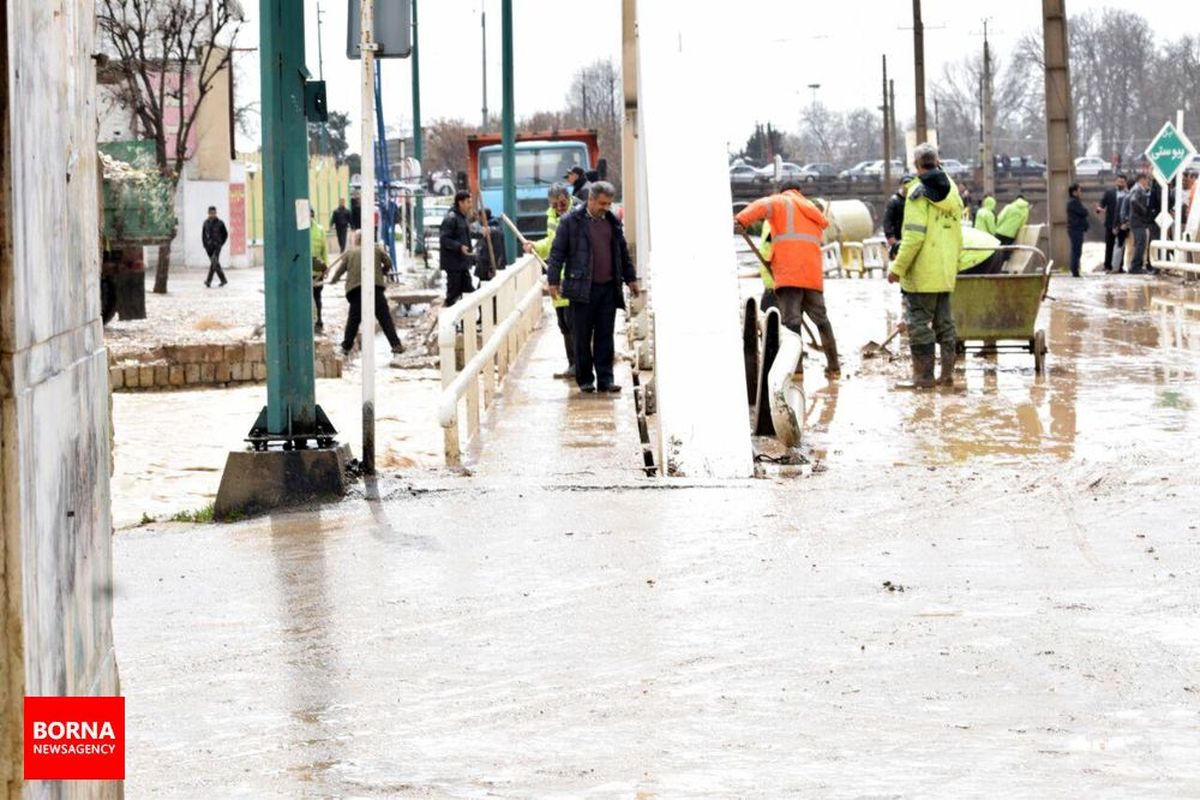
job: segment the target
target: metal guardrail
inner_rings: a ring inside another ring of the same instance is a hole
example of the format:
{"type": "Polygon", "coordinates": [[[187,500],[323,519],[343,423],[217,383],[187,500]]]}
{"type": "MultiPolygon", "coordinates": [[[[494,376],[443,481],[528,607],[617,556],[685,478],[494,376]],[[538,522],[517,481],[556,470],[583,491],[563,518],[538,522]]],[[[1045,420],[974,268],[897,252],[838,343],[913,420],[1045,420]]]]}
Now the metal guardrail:
{"type": "Polygon", "coordinates": [[[1200,274],[1200,242],[1164,240],[1155,240],[1150,242],[1151,256],[1151,266],[1158,269],[1200,274]],[[1165,255],[1169,253],[1174,254],[1176,260],[1168,260],[1165,255]]]}
{"type": "Polygon", "coordinates": [[[460,403],[465,400],[466,412],[467,443],[478,432],[481,416],[493,403],[498,385],[505,377],[542,316],[542,272],[539,261],[527,254],[451,307],[441,310],[438,322],[438,339],[443,388],[439,404],[439,420],[445,434],[445,460],[447,465],[460,465],[463,444],[460,440],[459,421],[460,403]],[[457,349],[460,335],[463,353],[461,370],[458,366],[457,349]],[[477,317],[481,334],[478,342],[475,327],[477,317]]]}

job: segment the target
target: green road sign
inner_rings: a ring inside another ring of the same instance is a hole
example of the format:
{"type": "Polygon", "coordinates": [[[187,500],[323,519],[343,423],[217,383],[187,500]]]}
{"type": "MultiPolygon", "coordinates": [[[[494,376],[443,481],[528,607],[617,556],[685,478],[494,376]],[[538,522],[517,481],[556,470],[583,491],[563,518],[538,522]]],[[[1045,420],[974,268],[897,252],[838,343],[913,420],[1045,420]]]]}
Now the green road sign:
{"type": "Polygon", "coordinates": [[[1169,120],[1151,142],[1145,153],[1161,181],[1167,183],[1173,180],[1179,169],[1186,164],[1197,151],[1191,143],[1169,120]]]}

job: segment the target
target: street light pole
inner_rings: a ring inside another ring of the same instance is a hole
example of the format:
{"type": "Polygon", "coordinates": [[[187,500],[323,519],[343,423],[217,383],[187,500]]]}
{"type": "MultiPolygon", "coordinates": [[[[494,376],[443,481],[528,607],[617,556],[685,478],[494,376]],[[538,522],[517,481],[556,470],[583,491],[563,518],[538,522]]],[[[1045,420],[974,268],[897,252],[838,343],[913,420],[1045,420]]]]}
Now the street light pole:
{"type": "Polygon", "coordinates": [[[811,109],[810,113],[815,114],[816,104],[816,95],[817,91],[822,85],[818,83],[812,83],[807,85],[812,92],[811,109]]]}
{"type": "MultiPolygon", "coordinates": [[[[515,127],[513,69],[514,64],[513,39],[512,0],[502,0],[502,98],[503,102],[502,119],[503,210],[511,220],[518,220],[515,179],[515,127]]],[[[517,252],[516,240],[511,230],[506,225],[504,232],[506,254],[517,252]]]]}
{"type": "Polygon", "coordinates": [[[375,99],[374,95],[375,57],[376,46],[373,39],[373,20],[374,0],[361,0],[361,59],[362,63],[361,194],[360,300],[363,313],[361,330],[362,380],[362,468],[365,475],[375,474],[374,374],[375,370],[374,336],[375,280],[375,149],[373,135],[375,99]]]}
{"type": "Polygon", "coordinates": [[[409,252],[424,253],[424,194],[427,183],[423,152],[423,134],[421,120],[420,79],[418,40],[419,31],[418,22],[418,0],[412,0],[412,49],[411,53],[412,85],[412,106],[414,149],[413,156],[419,166],[420,183],[415,194],[415,219],[409,219],[409,252]]]}
{"type": "Polygon", "coordinates": [[[915,95],[916,114],[915,119],[915,136],[918,144],[927,141],[928,136],[925,97],[924,52],[924,31],[921,16],[921,7],[920,0],[913,0],[914,63],[915,95]]]}

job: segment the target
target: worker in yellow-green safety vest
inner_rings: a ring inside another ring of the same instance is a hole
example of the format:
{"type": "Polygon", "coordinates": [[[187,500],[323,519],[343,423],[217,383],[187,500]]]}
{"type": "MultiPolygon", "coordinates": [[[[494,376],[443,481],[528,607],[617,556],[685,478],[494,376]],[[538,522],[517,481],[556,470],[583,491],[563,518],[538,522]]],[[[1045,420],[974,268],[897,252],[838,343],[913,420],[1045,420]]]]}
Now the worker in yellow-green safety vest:
{"type": "MultiPolygon", "coordinates": [[[[560,219],[567,214],[572,205],[570,193],[564,184],[557,183],[551,186],[548,196],[549,204],[546,214],[546,236],[535,242],[524,242],[525,253],[534,252],[544,261],[549,257],[560,219]]],[[[555,374],[555,378],[574,379],[576,374],[576,363],[572,322],[572,312],[568,299],[560,293],[557,297],[552,298],[560,331],[563,337],[568,366],[566,370],[555,374]]]]}
{"type": "Polygon", "coordinates": [[[770,263],[773,252],[773,244],[769,220],[763,220],[760,235],[759,250],[762,255],[762,260],[759,260],[759,273],[764,286],[764,290],[759,305],[762,311],[778,307],[778,302],[774,290],[774,277],[767,265],[770,263]]]}
{"type": "Polygon", "coordinates": [[[314,333],[323,333],[322,306],[322,294],[325,276],[328,266],[328,243],[325,231],[315,220],[315,214],[310,205],[310,233],[312,280],[312,290],[315,313],[314,333]]]}

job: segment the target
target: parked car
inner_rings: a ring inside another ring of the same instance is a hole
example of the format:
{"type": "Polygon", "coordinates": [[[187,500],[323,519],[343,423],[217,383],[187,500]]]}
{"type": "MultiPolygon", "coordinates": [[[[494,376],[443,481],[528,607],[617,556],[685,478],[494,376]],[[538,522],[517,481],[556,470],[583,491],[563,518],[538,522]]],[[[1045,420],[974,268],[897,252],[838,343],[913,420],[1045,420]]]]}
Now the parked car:
{"type": "Polygon", "coordinates": [[[1033,177],[1040,177],[1044,178],[1046,175],[1046,165],[1027,156],[1016,159],[1012,159],[1007,170],[1002,166],[997,168],[997,174],[1005,174],[1010,176],[1033,177]]]}
{"type": "MultiPolygon", "coordinates": [[[[882,178],[884,171],[884,161],[881,159],[871,162],[864,170],[865,176],[877,179],[882,178]]],[[[891,159],[891,173],[895,176],[899,176],[905,171],[903,163],[897,159],[891,159]]]]}
{"type": "Polygon", "coordinates": [[[860,162],[852,167],[841,171],[838,175],[839,178],[851,181],[855,181],[868,177],[866,169],[876,162],[871,160],[860,162]]]}
{"type": "Polygon", "coordinates": [[[973,170],[971,166],[956,159],[949,158],[941,160],[942,168],[951,178],[958,179],[964,179],[970,177],[973,170]]]}
{"type": "Polygon", "coordinates": [[[1075,172],[1077,176],[1097,176],[1111,173],[1112,169],[1111,164],[1104,159],[1094,156],[1084,156],[1076,158],[1074,162],[1075,172]]]}
{"type": "MultiPolygon", "coordinates": [[[[796,180],[803,180],[804,176],[802,167],[792,162],[783,162],[781,165],[781,180],[795,179],[796,180]]],[[[775,168],[772,162],[756,170],[760,177],[767,181],[773,181],[775,178],[775,168]]]]}
{"type": "Polygon", "coordinates": [[[761,179],[758,171],[755,167],[742,163],[730,167],[729,172],[730,180],[731,184],[746,185],[756,183],[761,179]]]}
{"type": "Polygon", "coordinates": [[[802,175],[802,179],[807,182],[813,182],[817,180],[822,180],[834,178],[838,177],[838,171],[834,165],[824,162],[814,162],[806,164],[801,167],[802,175]]]}

